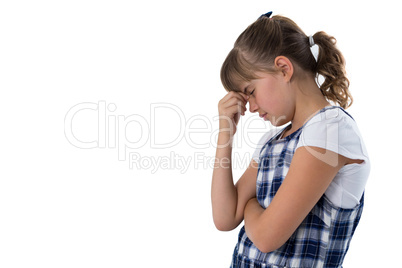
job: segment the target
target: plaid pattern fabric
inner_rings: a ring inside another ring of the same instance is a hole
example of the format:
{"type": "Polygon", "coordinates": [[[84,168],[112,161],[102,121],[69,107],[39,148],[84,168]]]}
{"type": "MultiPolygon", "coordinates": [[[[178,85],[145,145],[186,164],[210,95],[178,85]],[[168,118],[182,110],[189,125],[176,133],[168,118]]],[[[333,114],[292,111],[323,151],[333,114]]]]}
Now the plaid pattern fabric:
{"type": "MultiPolygon", "coordinates": [[[[319,201],[310,212],[286,243],[278,249],[272,252],[266,253],[259,251],[247,236],[243,225],[240,231],[237,244],[234,251],[231,268],[258,268],[262,267],[269,268],[302,267],[306,268],[319,267],[341,267],[343,260],[356,227],[360,219],[364,202],[364,194],[358,206],[351,209],[344,209],[334,206],[324,194],[319,201]]],[[[259,168],[257,178],[257,199],[261,206],[267,208],[275,195],[287,173],[302,130],[301,128],[283,139],[277,140],[281,133],[277,134],[266,143],[261,150],[259,168]]],[[[332,109],[336,107],[331,107],[320,110],[332,109]]]]}

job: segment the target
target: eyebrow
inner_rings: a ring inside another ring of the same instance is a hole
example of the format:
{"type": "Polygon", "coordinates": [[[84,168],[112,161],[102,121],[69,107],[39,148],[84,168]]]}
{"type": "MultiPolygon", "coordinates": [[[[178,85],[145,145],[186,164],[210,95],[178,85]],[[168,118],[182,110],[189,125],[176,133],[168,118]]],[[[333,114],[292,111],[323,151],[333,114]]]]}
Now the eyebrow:
{"type": "Polygon", "coordinates": [[[244,89],[243,93],[246,94],[247,94],[247,89],[249,85],[247,85],[244,89]]]}

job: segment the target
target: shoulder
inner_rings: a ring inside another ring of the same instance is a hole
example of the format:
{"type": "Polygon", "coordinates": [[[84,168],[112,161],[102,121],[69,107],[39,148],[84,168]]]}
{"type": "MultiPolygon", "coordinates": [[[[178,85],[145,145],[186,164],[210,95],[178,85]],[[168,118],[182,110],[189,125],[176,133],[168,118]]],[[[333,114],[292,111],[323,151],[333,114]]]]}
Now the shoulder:
{"type": "Polygon", "coordinates": [[[319,126],[324,124],[333,123],[337,123],[346,122],[350,124],[355,124],[353,117],[347,112],[342,108],[338,106],[330,106],[325,108],[315,115],[305,124],[304,129],[314,126],[319,126]]]}
{"type": "Polygon", "coordinates": [[[351,115],[341,108],[336,106],[326,107],[326,109],[319,113],[309,120],[303,127],[297,147],[308,146],[314,146],[326,149],[345,156],[352,159],[359,159],[368,160],[368,154],[362,137],[355,121],[351,115]]]}

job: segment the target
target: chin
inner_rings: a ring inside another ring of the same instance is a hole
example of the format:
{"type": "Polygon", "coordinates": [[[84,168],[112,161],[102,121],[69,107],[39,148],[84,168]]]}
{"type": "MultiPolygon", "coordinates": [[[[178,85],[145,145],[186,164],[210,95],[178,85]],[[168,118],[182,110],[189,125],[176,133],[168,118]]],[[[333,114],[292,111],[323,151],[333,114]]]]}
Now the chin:
{"type": "Polygon", "coordinates": [[[289,120],[286,120],[286,116],[281,116],[277,117],[271,117],[267,118],[273,126],[278,127],[282,126],[290,122],[289,120]]]}

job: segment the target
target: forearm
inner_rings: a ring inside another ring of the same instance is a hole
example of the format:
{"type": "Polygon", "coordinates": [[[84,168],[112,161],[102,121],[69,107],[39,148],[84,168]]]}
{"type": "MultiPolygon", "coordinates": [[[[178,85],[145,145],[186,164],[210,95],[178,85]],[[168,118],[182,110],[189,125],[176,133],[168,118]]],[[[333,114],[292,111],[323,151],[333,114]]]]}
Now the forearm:
{"type": "Polygon", "coordinates": [[[252,198],[254,199],[249,200],[245,208],[244,214],[245,230],[248,237],[253,243],[260,251],[265,253],[273,251],[280,247],[289,237],[283,235],[283,229],[287,227],[282,224],[278,226],[276,219],[280,214],[273,214],[269,207],[265,209],[260,205],[256,198],[252,198]]]}
{"type": "Polygon", "coordinates": [[[230,230],[235,228],[239,223],[236,219],[237,195],[237,191],[233,181],[231,161],[232,145],[231,136],[226,132],[221,132],[218,137],[218,144],[216,152],[215,162],[212,179],[212,187],[211,192],[213,216],[216,227],[220,230],[230,230]]]}
{"type": "Polygon", "coordinates": [[[263,233],[264,227],[261,221],[261,217],[265,209],[261,207],[256,198],[252,198],[247,204],[245,208],[244,214],[245,230],[247,235],[250,239],[255,245],[256,247],[262,251],[266,251],[264,238],[263,233]]]}

